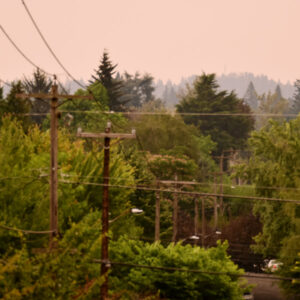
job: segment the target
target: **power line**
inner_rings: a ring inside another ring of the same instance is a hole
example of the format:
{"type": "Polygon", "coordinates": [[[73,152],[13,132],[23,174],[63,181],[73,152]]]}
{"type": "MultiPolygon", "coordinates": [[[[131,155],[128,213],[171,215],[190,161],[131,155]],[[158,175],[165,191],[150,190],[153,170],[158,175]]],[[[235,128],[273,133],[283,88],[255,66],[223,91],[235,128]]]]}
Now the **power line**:
{"type": "Polygon", "coordinates": [[[26,230],[15,228],[7,226],[0,224],[0,228],[7,230],[22,232],[28,234],[49,234],[54,232],[50,230],[51,231],[40,231],[26,230]]]}
{"type": "MultiPolygon", "coordinates": [[[[92,114],[105,115],[112,115],[116,114],[131,115],[136,114],[145,115],[149,115],[149,113],[147,112],[139,112],[119,111],[118,112],[112,111],[86,111],[66,110],[60,110],[61,113],[85,114],[89,114],[94,115],[92,114]]],[[[181,115],[202,116],[210,116],[214,117],[223,116],[237,116],[240,114],[228,114],[208,113],[176,113],[177,116],[181,115]]],[[[272,114],[274,115],[268,114],[258,114],[261,116],[272,116],[283,117],[288,116],[292,117],[292,116],[296,117],[299,115],[295,114],[272,114]]],[[[165,115],[174,116],[174,114],[172,113],[153,113],[153,115],[165,115]]],[[[243,116],[250,116],[250,114],[246,114],[243,116]]],[[[20,113],[17,115],[23,115],[25,114],[20,113]]],[[[30,115],[31,114],[27,114],[25,115],[30,115]]],[[[89,92],[91,92],[90,89],[89,92]]]]}
{"type": "MultiPolygon", "coordinates": [[[[5,30],[1,24],[0,27],[0,28],[4,34],[10,42],[22,57],[30,64],[34,67],[40,70],[46,74],[47,75],[51,76],[55,76],[55,74],[49,72],[39,66],[30,59],[17,45],[5,30]]],[[[65,93],[67,93],[67,91],[59,80],[57,80],[60,86],[65,93]]],[[[12,85],[0,79],[0,81],[7,85],[7,86],[11,87],[12,85]]]]}
{"type": "Polygon", "coordinates": [[[135,186],[117,185],[109,184],[109,185],[98,183],[89,182],[75,181],[59,180],[59,182],[69,184],[81,184],[85,185],[104,186],[108,186],[114,188],[132,189],[139,190],[154,191],[159,192],[174,193],[186,195],[201,196],[225,197],[232,198],[245,199],[254,200],[269,201],[286,202],[290,202],[295,204],[300,205],[300,200],[290,199],[270,198],[266,197],[262,197],[248,196],[241,195],[221,194],[214,193],[194,192],[184,191],[165,189],[152,188],[140,186],[135,186]]]}
{"type": "MultiPolygon", "coordinates": [[[[56,54],[55,53],[49,44],[38,26],[31,13],[29,9],[24,0],[22,0],[22,3],[25,9],[33,24],[41,38],[52,55],[56,61],[69,77],[70,78],[82,88],[87,90],[93,97],[96,103],[98,104],[98,102],[93,92],[86,86],[80,83],[68,70],[63,64],[56,54]]],[[[75,103],[74,101],[73,104],[74,104],[78,107],[75,103]]]]}
{"type": "Polygon", "coordinates": [[[166,271],[170,272],[179,271],[177,272],[196,273],[202,274],[221,275],[225,275],[235,277],[257,278],[263,279],[282,280],[286,281],[290,281],[295,280],[293,279],[295,278],[264,275],[260,275],[256,274],[256,275],[248,273],[242,274],[237,274],[228,272],[208,271],[204,271],[196,269],[188,269],[173,267],[152,266],[146,265],[137,264],[121,262],[109,261],[97,259],[93,259],[93,262],[103,264],[107,264],[125,266],[135,268],[140,268],[158,270],[166,271]]]}
{"type": "Polygon", "coordinates": [[[59,59],[52,49],[42,33],[34,19],[26,4],[24,0],[22,0],[22,3],[24,7],[34,26],[39,34],[41,38],[52,55],[56,61],[60,66],[66,73],[70,78],[80,86],[85,89],[86,87],[83,85],[77,80],[75,78],[66,68],[59,59]]]}
{"type": "Polygon", "coordinates": [[[217,116],[221,117],[234,116],[249,117],[253,116],[270,117],[296,117],[299,115],[297,114],[283,114],[261,113],[221,113],[223,112],[217,113],[209,113],[187,112],[152,112],[130,111],[98,111],[94,110],[96,111],[63,111],[61,112],[69,113],[73,113],[94,114],[106,114],[111,115],[115,114],[132,115],[139,115],[160,116],[198,116],[209,117],[209,116],[213,117],[217,116]]]}
{"type": "MultiPolygon", "coordinates": [[[[211,248],[209,247],[214,247],[213,243],[219,240],[223,242],[226,241],[228,242],[228,246],[227,251],[230,252],[236,252],[243,253],[243,251],[251,251],[252,256],[253,255],[259,255],[261,254],[254,253],[252,249],[251,250],[251,246],[258,246],[257,244],[249,243],[232,243],[228,237],[219,238],[215,239],[213,234],[209,234],[210,237],[212,237],[212,243],[211,241],[207,243],[206,247],[211,248]]],[[[147,241],[152,243],[155,242],[155,238],[143,237],[144,236],[136,238],[132,237],[128,237],[129,240],[136,241],[147,241]]],[[[189,244],[194,244],[195,242],[194,240],[190,240],[189,238],[183,238],[181,237],[176,241],[177,243],[182,242],[189,244]]],[[[170,243],[173,241],[170,239],[164,238],[160,238],[159,241],[170,243]]],[[[278,250],[278,247],[270,246],[266,247],[269,249],[274,249],[278,250]]],[[[288,249],[294,250],[298,250],[298,248],[290,248],[288,249]]],[[[291,257],[293,256],[289,256],[287,257],[291,257]]],[[[195,241],[197,242],[198,240],[195,241]]]]}
{"type": "Polygon", "coordinates": [[[55,75],[48,72],[41,68],[30,59],[16,44],[13,40],[8,34],[5,30],[1,24],[0,27],[0,28],[4,34],[10,42],[23,58],[33,66],[36,68],[40,69],[42,71],[46,74],[51,76],[55,75]]]}
{"type": "MultiPolygon", "coordinates": [[[[191,181],[192,185],[197,186],[197,185],[204,186],[212,186],[216,185],[217,186],[221,186],[221,185],[229,187],[232,189],[236,189],[240,188],[245,189],[258,189],[277,190],[284,190],[299,191],[300,189],[300,188],[287,187],[273,186],[275,187],[261,186],[244,185],[224,184],[226,183],[221,184],[210,182],[203,182],[191,181]]],[[[99,179],[104,177],[101,176],[94,176],[90,175],[88,176],[76,174],[69,174],[61,173],[60,175],[63,177],[87,178],[94,178],[99,179]]],[[[109,179],[119,181],[119,180],[128,182],[128,178],[118,177],[111,177],[110,175],[109,179]]],[[[180,184],[179,180],[176,184],[180,184]]],[[[163,180],[161,183],[163,184],[163,180]]],[[[141,182],[143,181],[138,181],[141,182]]]]}
{"type": "Polygon", "coordinates": [[[22,176],[6,177],[0,177],[0,181],[9,180],[21,179],[25,179],[26,177],[26,179],[30,178],[33,179],[31,178],[38,179],[43,177],[47,177],[51,175],[48,174],[42,174],[36,177],[32,176],[22,176]]]}

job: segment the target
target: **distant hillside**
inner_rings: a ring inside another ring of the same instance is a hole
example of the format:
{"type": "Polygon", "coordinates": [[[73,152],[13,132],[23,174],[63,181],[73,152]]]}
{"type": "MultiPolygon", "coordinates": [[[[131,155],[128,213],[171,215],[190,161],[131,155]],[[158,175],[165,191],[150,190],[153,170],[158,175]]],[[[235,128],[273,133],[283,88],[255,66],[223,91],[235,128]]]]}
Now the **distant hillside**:
{"type": "MultiPolygon", "coordinates": [[[[217,80],[220,86],[220,90],[225,90],[230,91],[234,90],[239,97],[243,98],[246,92],[248,86],[251,80],[258,94],[268,93],[269,91],[273,92],[278,84],[280,86],[283,97],[288,98],[292,98],[294,93],[294,88],[293,84],[289,83],[284,84],[279,81],[277,83],[275,80],[271,79],[264,75],[255,75],[251,73],[243,73],[239,74],[233,73],[228,74],[224,74],[217,76],[217,80]]],[[[191,85],[195,78],[195,76],[191,76],[187,78],[183,78],[179,84],[175,84],[168,80],[165,84],[160,80],[157,81],[155,85],[155,91],[156,97],[160,98],[165,101],[168,107],[172,107],[180,101],[177,95],[180,91],[185,89],[187,83],[191,85]]]]}
{"type": "MultiPolygon", "coordinates": [[[[270,79],[265,75],[255,75],[251,73],[232,73],[228,74],[223,74],[216,77],[220,86],[220,90],[235,91],[240,98],[243,98],[246,92],[248,86],[251,80],[258,95],[269,92],[269,91],[273,92],[278,84],[281,88],[282,96],[288,99],[292,99],[294,92],[294,87],[292,83],[288,83],[284,84],[279,81],[277,81],[270,79]]],[[[178,94],[185,90],[187,83],[191,85],[196,76],[194,75],[187,78],[182,78],[180,83],[176,84],[169,80],[165,83],[161,80],[157,80],[154,85],[155,87],[155,96],[163,100],[169,108],[173,108],[179,101],[178,94]]],[[[68,80],[63,83],[69,93],[73,93],[79,88],[78,83],[68,80]]],[[[4,86],[4,94],[6,94],[9,90],[8,86],[4,86]]],[[[78,81],[83,84],[89,84],[82,79],[78,81]]]]}
{"type": "Polygon", "coordinates": [[[251,73],[243,73],[241,74],[232,73],[225,75],[217,76],[217,79],[222,89],[229,90],[235,90],[239,97],[243,97],[251,80],[254,85],[256,91],[259,94],[267,93],[269,91],[274,92],[276,85],[280,86],[283,97],[288,98],[292,98],[294,92],[294,88],[293,84],[289,83],[284,84],[279,81],[274,81],[273,79],[269,79],[266,75],[255,75],[251,73]]]}

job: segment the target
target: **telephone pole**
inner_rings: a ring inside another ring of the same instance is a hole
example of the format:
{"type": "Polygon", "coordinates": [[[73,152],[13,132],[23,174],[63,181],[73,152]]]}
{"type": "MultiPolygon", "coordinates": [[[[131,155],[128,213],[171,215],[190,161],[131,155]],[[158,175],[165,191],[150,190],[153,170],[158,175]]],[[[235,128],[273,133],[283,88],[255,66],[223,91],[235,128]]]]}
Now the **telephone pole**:
{"type": "MultiPolygon", "coordinates": [[[[214,196],[214,230],[216,230],[218,225],[218,203],[217,196],[214,196]]],[[[217,175],[215,172],[214,177],[214,194],[218,193],[217,192],[217,175]]]]}
{"type": "MultiPolygon", "coordinates": [[[[197,183],[193,181],[178,181],[178,177],[176,173],[175,178],[175,180],[161,180],[157,182],[159,183],[169,185],[175,185],[175,189],[173,203],[173,227],[172,242],[176,242],[178,230],[178,194],[177,192],[180,184],[182,186],[188,185],[186,186],[192,185],[196,185],[197,183]]],[[[160,222],[159,221],[158,217],[156,219],[156,224],[160,222]]],[[[158,215],[158,211],[156,207],[156,215],[157,217],[158,215]]],[[[158,240],[159,238],[159,232],[158,234],[158,240]]]]}
{"type": "MultiPolygon", "coordinates": [[[[224,153],[223,151],[220,157],[220,188],[219,193],[222,195],[223,195],[223,171],[224,157],[224,153]]],[[[224,213],[223,197],[224,196],[220,196],[220,211],[222,217],[224,213]]]]}
{"type": "MultiPolygon", "coordinates": [[[[196,197],[194,200],[194,235],[197,236],[198,236],[199,220],[199,199],[196,197]]],[[[196,244],[196,239],[195,242],[196,244]]]]}
{"type": "Polygon", "coordinates": [[[202,217],[202,237],[201,235],[202,241],[202,247],[204,247],[205,243],[205,234],[206,230],[205,225],[206,227],[205,216],[205,200],[203,196],[202,199],[202,205],[201,209],[202,217]]]}
{"type": "MultiPolygon", "coordinates": [[[[155,195],[156,197],[155,214],[155,241],[159,241],[160,239],[160,192],[158,191],[156,191],[155,195]]],[[[160,188],[159,182],[157,180],[157,190],[159,190],[160,188]]]]}
{"type": "Polygon", "coordinates": [[[110,133],[112,123],[108,122],[104,133],[93,133],[81,132],[81,129],[78,129],[77,136],[83,138],[104,138],[104,160],[103,183],[103,189],[102,212],[102,232],[101,255],[101,274],[104,278],[104,282],[101,286],[101,294],[100,299],[104,300],[108,299],[108,273],[110,266],[108,247],[109,243],[108,233],[109,229],[109,173],[110,151],[110,140],[113,138],[117,138],[122,139],[129,138],[131,139],[136,138],[135,131],[134,129],[131,134],[126,134],[110,133]]]}
{"type": "MultiPolygon", "coordinates": [[[[174,194],[173,205],[173,227],[172,242],[176,243],[178,228],[178,194],[176,193],[174,194]]],[[[177,180],[178,182],[178,177],[176,173],[175,178],[175,191],[177,191],[178,187],[177,180]]]]}
{"type": "Polygon", "coordinates": [[[51,140],[50,158],[51,162],[50,163],[50,230],[51,232],[49,245],[51,249],[54,245],[55,247],[54,239],[58,234],[59,229],[58,228],[58,167],[58,120],[60,116],[58,109],[59,104],[58,103],[58,99],[92,99],[92,96],[63,95],[58,94],[58,86],[54,83],[52,86],[50,94],[37,93],[21,94],[17,94],[16,97],[25,99],[28,98],[32,98],[50,100],[51,104],[50,109],[51,124],[50,125],[50,142],[51,140]]]}

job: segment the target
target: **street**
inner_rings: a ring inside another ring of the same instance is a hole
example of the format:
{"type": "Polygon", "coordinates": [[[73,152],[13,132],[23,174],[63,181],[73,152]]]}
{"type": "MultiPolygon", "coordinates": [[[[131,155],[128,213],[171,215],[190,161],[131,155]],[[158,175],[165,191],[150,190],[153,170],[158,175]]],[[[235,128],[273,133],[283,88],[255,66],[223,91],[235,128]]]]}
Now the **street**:
{"type": "MultiPolygon", "coordinates": [[[[289,298],[285,297],[278,286],[279,282],[280,281],[272,279],[264,278],[247,278],[249,284],[254,284],[256,285],[253,290],[254,300],[296,300],[300,299],[300,296],[298,299],[294,297],[295,298],[289,298]]],[[[255,275],[255,273],[248,273],[251,274],[255,275]]]]}

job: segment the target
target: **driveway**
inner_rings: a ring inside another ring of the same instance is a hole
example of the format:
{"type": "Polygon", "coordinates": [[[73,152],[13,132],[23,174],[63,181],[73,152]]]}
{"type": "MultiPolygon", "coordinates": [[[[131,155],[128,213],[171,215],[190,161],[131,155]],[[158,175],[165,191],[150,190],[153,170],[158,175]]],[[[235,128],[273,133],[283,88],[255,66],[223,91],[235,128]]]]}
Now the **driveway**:
{"type": "MultiPolygon", "coordinates": [[[[249,284],[254,284],[256,285],[253,290],[254,300],[292,300],[292,298],[288,298],[284,296],[279,287],[278,288],[279,281],[277,280],[266,278],[247,278],[249,284]]],[[[252,273],[248,273],[251,275],[257,275],[259,274],[252,273]]],[[[268,274],[262,274],[265,276],[268,274]]]]}

